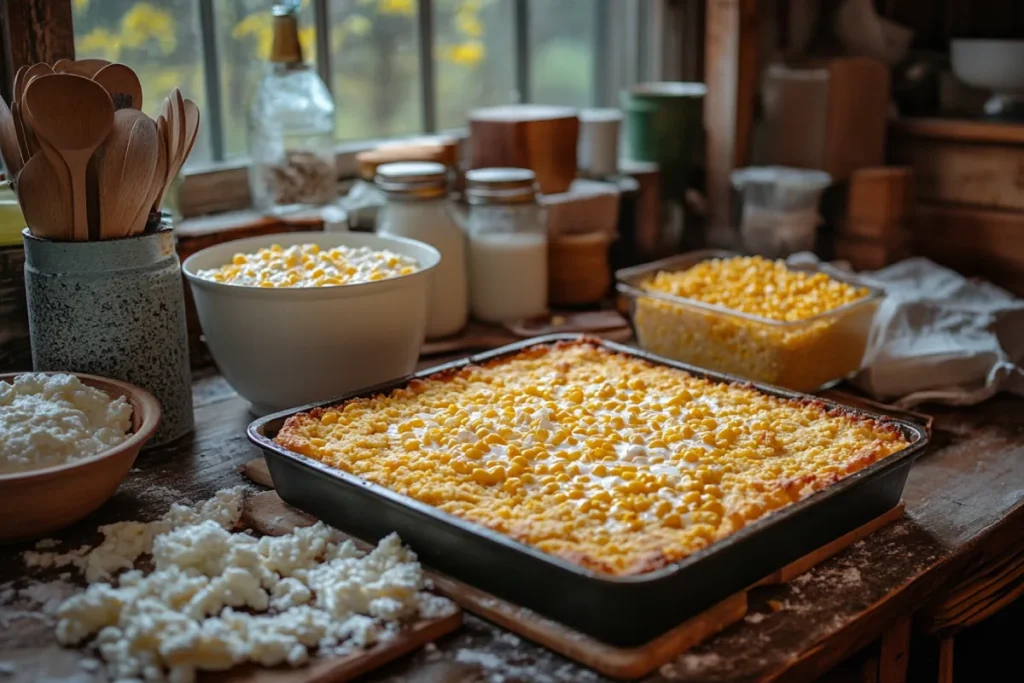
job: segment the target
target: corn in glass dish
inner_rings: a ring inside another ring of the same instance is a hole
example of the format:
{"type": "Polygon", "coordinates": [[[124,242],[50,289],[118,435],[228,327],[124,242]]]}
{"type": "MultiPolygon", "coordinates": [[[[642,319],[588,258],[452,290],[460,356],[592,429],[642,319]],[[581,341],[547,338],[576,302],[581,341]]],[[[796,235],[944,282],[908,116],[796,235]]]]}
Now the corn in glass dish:
{"type": "Polygon", "coordinates": [[[896,424],[849,413],[814,400],[773,396],[746,385],[719,382],[607,349],[585,340],[532,347],[476,366],[464,366],[411,381],[407,386],[291,415],[274,438],[278,445],[490,529],[586,568],[614,577],[649,573],[688,556],[907,447],[908,443],[896,424]]]}
{"type": "Polygon", "coordinates": [[[708,249],[618,271],[618,291],[630,299],[631,319],[640,346],[647,351],[696,366],[802,392],[813,392],[860,369],[875,312],[882,296],[882,291],[861,285],[849,276],[823,267],[815,270],[791,269],[778,262],[708,249]]]}

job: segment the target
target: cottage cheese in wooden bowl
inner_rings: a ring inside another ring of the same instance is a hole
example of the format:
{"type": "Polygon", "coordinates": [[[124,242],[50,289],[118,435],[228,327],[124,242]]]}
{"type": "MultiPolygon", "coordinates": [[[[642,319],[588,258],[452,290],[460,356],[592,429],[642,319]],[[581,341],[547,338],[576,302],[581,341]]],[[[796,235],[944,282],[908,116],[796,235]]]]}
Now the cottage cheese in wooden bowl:
{"type": "Polygon", "coordinates": [[[74,375],[28,373],[14,377],[12,381],[0,381],[0,474],[39,469],[63,464],[94,455],[125,441],[131,428],[132,407],[123,396],[113,398],[102,391],[84,384],[74,375]]]}
{"type": "Polygon", "coordinates": [[[0,542],[33,538],[75,522],[96,509],[112,496],[130,469],[140,449],[152,436],[160,421],[160,404],[151,394],[133,385],[88,375],[61,373],[18,373],[0,376],[0,542]]]}

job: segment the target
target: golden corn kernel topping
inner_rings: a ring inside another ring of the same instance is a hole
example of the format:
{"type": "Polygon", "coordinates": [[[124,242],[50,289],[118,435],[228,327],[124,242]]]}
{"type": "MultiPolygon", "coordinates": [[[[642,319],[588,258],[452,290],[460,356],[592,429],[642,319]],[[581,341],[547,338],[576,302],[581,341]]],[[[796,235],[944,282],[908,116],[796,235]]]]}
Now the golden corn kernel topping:
{"type": "Polygon", "coordinates": [[[340,246],[325,250],[314,244],[295,245],[285,248],[275,244],[251,254],[236,254],[230,263],[219,268],[200,271],[198,277],[228,284],[257,287],[314,287],[355,284],[408,275],[420,269],[416,259],[386,250],[377,251],[367,247],[354,247],[340,246]]]}
{"type": "Polygon", "coordinates": [[[642,285],[644,289],[696,300],[772,320],[790,322],[808,319],[866,297],[870,291],[830,278],[826,274],[790,270],[782,260],[773,261],[757,256],[707,260],[685,270],[673,272],[661,271],[642,285]]]}
{"type": "Polygon", "coordinates": [[[772,512],[803,498],[907,446],[896,426],[830,410],[823,403],[775,398],[744,386],[717,383],[578,341],[533,348],[480,367],[472,366],[412,382],[408,387],[291,417],[275,439],[283,446],[590,568],[616,575],[643,573],[680,559],[772,512]]]}

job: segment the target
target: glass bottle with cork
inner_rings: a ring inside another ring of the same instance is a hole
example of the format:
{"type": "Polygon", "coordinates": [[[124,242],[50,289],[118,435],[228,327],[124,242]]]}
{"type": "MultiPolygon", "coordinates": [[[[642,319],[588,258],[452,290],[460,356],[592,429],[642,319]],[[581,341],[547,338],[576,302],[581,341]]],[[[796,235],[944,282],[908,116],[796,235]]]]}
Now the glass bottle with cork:
{"type": "Polygon", "coordinates": [[[250,115],[250,183],[254,206],[265,213],[279,215],[308,209],[330,203],[337,198],[337,174],[334,159],[335,105],[329,90],[312,66],[304,61],[298,34],[298,0],[276,4],[273,8],[273,41],[267,73],[257,89],[250,115]]]}

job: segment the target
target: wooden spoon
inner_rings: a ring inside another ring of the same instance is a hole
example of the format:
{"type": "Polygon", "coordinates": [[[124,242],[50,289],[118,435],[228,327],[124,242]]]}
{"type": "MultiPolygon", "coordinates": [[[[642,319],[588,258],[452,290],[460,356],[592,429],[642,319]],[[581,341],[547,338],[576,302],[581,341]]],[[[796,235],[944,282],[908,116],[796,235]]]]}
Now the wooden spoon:
{"type": "Polygon", "coordinates": [[[156,118],[157,136],[157,160],[147,202],[151,211],[160,211],[167,185],[166,181],[169,163],[166,137],[167,131],[166,119],[161,115],[156,118]]]}
{"type": "Polygon", "coordinates": [[[177,176],[189,156],[194,145],[198,134],[200,119],[200,113],[198,107],[192,100],[186,99],[183,103],[183,110],[184,132],[183,138],[184,142],[184,148],[180,156],[176,161],[176,166],[171,174],[172,179],[177,176]]]}
{"type": "Polygon", "coordinates": [[[125,199],[121,193],[121,179],[124,171],[125,159],[130,142],[133,128],[139,118],[146,116],[135,109],[126,109],[115,112],[113,125],[102,146],[98,148],[90,161],[95,167],[95,190],[97,194],[98,216],[98,239],[110,239],[119,237],[125,226],[116,220],[121,214],[120,205],[125,199]]]}
{"type": "Polygon", "coordinates": [[[52,68],[54,73],[64,73],[69,66],[73,64],[74,60],[64,59],[60,59],[55,62],[54,63],[52,68]]]}
{"type": "Polygon", "coordinates": [[[53,74],[53,69],[45,63],[39,63],[19,69],[20,80],[16,79],[13,85],[11,109],[19,139],[23,159],[26,160],[39,151],[39,146],[31,126],[23,120],[24,103],[23,98],[25,89],[29,83],[39,76],[53,74]]]}
{"type": "Polygon", "coordinates": [[[175,176],[178,169],[184,162],[186,144],[186,126],[184,106],[184,100],[180,89],[175,88],[170,92],[171,104],[174,115],[174,128],[173,132],[176,141],[175,166],[175,176]]]}
{"type": "Polygon", "coordinates": [[[16,178],[23,166],[23,160],[19,145],[17,132],[12,114],[5,103],[0,97],[0,154],[8,174],[12,178],[16,178]]]}
{"type": "Polygon", "coordinates": [[[140,234],[145,230],[152,205],[149,200],[149,194],[160,163],[159,148],[162,146],[155,123],[147,117],[136,122],[125,161],[121,184],[131,200],[126,208],[127,228],[126,236],[140,234]]]}
{"type": "Polygon", "coordinates": [[[166,162],[160,184],[161,186],[155,200],[155,208],[159,209],[170,186],[174,176],[170,174],[176,163],[174,140],[172,138],[171,128],[172,123],[162,114],[157,117],[158,134],[163,144],[165,154],[166,162]]]}
{"type": "Polygon", "coordinates": [[[33,235],[47,239],[58,241],[66,241],[72,239],[70,198],[65,191],[65,186],[59,181],[57,171],[43,154],[37,154],[28,160],[18,177],[17,193],[26,223],[33,235]]]}
{"type": "Polygon", "coordinates": [[[94,58],[88,58],[73,61],[67,60],[59,60],[54,66],[54,71],[72,74],[82,76],[86,78],[92,78],[98,71],[113,63],[107,60],[94,58]],[[62,68],[58,71],[58,65],[62,68]]]}
{"type": "Polygon", "coordinates": [[[129,108],[141,110],[143,101],[143,90],[137,74],[127,66],[117,63],[112,63],[100,69],[91,79],[100,84],[110,95],[113,101],[115,110],[129,108]]]}
{"type": "Polygon", "coordinates": [[[114,116],[113,104],[108,93],[98,84],[86,78],[67,74],[53,74],[39,77],[27,86],[24,95],[27,115],[37,135],[52,144],[63,158],[71,177],[74,237],[77,241],[88,240],[86,180],[88,162],[93,153],[106,137],[113,124],[114,116]]]}

